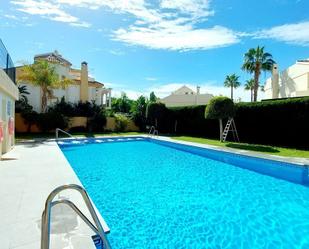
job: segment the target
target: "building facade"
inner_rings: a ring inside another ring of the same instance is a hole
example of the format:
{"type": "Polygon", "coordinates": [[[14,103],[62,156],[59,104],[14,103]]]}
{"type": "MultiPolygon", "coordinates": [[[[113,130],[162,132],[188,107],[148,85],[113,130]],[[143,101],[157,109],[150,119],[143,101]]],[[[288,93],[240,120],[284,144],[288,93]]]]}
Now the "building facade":
{"type": "Polygon", "coordinates": [[[14,145],[15,138],[14,133],[15,106],[15,101],[18,100],[18,89],[14,82],[14,66],[10,57],[8,53],[1,40],[0,41],[0,159],[1,155],[11,150],[14,145]]]}
{"type": "Polygon", "coordinates": [[[200,91],[200,87],[197,87],[197,88],[196,92],[186,86],[183,86],[177,90],[173,92],[168,96],[159,100],[163,103],[168,107],[176,107],[187,106],[202,105],[206,105],[213,96],[212,94],[201,94],[200,91]]]}
{"type": "MultiPolygon", "coordinates": [[[[80,69],[74,69],[69,61],[64,58],[56,51],[54,52],[36,55],[33,61],[45,60],[52,64],[55,68],[57,73],[61,79],[69,79],[70,81],[69,85],[65,88],[53,89],[53,94],[48,100],[47,106],[50,106],[64,98],[66,102],[76,103],[80,101],[84,102],[88,101],[110,108],[111,106],[111,88],[105,88],[103,83],[97,81],[88,75],[88,64],[82,61],[80,69]]],[[[23,71],[23,67],[16,67],[16,78],[19,85],[26,85],[27,89],[30,94],[28,96],[29,104],[32,105],[34,110],[41,113],[41,101],[42,91],[39,86],[35,86],[27,82],[21,81],[19,78],[23,71]]]]}
{"type": "Polygon", "coordinates": [[[265,86],[264,91],[265,89],[265,99],[272,99],[294,97],[309,96],[309,59],[304,60],[299,60],[293,65],[286,69],[280,73],[277,65],[273,65],[272,76],[266,80],[265,86]]]}

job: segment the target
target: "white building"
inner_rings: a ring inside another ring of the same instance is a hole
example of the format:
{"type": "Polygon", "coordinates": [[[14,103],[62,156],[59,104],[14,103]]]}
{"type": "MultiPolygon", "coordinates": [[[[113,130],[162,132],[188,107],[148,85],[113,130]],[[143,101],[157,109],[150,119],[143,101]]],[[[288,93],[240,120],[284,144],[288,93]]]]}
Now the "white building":
{"type": "Polygon", "coordinates": [[[206,105],[209,101],[210,99],[214,97],[212,94],[201,94],[200,91],[200,87],[197,87],[197,91],[196,92],[184,85],[184,86],[173,92],[168,96],[159,100],[163,103],[168,107],[174,107],[187,106],[202,105],[206,105]]]}
{"type": "MultiPolygon", "coordinates": [[[[67,60],[62,57],[57,51],[49,53],[41,54],[34,56],[34,61],[41,60],[46,60],[51,63],[52,63],[55,68],[57,73],[61,79],[67,78],[71,80],[71,83],[65,88],[53,89],[53,96],[48,99],[48,105],[51,105],[59,101],[64,97],[65,101],[68,102],[75,103],[80,101],[84,102],[88,101],[90,102],[94,101],[98,105],[103,105],[110,109],[111,105],[111,88],[105,88],[103,83],[98,82],[93,78],[88,76],[88,66],[86,62],[81,62],[81,69],[77,69],[71,68],[72,64],[67,60]]],[[[27,89],[31,94],[27,96],[30,105],[32,105],[34,110],[41,113],[41,101],[42,91],[39,86],[35,86],[29,83],[23,81],[19,81],[19,77],[22,73],[23,67],[18,67],[16,70],[16,76],[17,80],[20,85],[26,85],[27,89]]]]}
{"type": "Polygon", "coordinates": [[[296,63],[280,73],[277,65],[274,65],[272,72],[272,76],[266,80],[265,87],[265,98],[268,99],[284,98],[291,97],[309,96],[309,59],[305,60],[298,60],[296,63]]]}
{"type": "Polygon", "coordinates": [[[0,101],[0,159],[2,154],[8,152],[14,145],[15,140],[14,131],[15,105],[15,101],[18,100],[18,89],[12,80],[14,77],[14,66],[11,59],[8,54],[0,39],[0,101]],[[10,79],[9,75],[12,77],[10,79]]]}

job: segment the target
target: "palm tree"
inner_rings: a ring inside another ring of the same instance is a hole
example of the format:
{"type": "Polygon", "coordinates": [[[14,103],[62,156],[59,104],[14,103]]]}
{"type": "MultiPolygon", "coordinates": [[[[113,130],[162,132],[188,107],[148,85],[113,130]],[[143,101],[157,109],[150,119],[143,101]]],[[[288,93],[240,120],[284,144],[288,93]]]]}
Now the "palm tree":
{"type": "Polygon", "coordinates": [[[233,101],[233,89],[239,87],[241,83],[237,80],[239,80],[239,76],[238,76],[235,74],[230,74],[232,75],[227,75],[225,80],[224,82],[224,86],[226,87],[230,87],[231,89],[231,98],[233,101]]]}
{"type": "Polygon", "coordinates": [[[65,87],[72,81],[66,78],[60,80],[60,76],[56,72],[56,70],[54,66],[46,61],[39,60],[41,61],[36,61],[31,65],[24,65],[20,78],[21,81],[25,81],[30,83],[41,88],[42,92],[41,101],[41,106],[42,112],[46,112],[47,106],[47,102],[48,98],[52,97],[54,87],[55,88],[65,87]]]}
{"type": "Polygon", "coordinates": [[[249,79],[251,80],[247,80],[245,86],[244,84],[244,89],[246,90],[250,90],[251,96],[251,102],[253,102],[253,97],[254,83],[254,79],[249,79]]]}
{"type": "Polygon", "coordinates": [[[28,102],[28,99],[26,95],[29,95],[30,93],[29,91],[28,93],[27,86],[25,85],[18,85],[19,95],[19,100],[24,102],[28,102]]]}
{"type": "Polygon", "coordinates": [[[272,68],[274,63],[275,63],[270,53],[264,52],[264,47],[259,47],[259,45],[256,49],[252,48],[248,50],[249,51],[245,53],[244,58],[244,62],[242,66],[243,70],[254,74],[254,82],[253,97],[253,101],[256,102],[257,101],[257,97],[259,84],[259,78],[262,71],[271,71],[272,68]]]}

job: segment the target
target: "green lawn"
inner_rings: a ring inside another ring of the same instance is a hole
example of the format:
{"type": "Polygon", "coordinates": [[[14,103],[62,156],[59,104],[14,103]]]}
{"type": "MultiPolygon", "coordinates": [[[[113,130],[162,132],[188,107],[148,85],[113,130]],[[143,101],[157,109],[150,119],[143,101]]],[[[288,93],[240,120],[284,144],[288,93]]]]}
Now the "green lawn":
{"type": "Polygon", "coordinates": [[[279,147],[260,145],[241,143],[237,143],[229,142],[221,143],[220,141],[216,140],[203,138],[184,136],[174,136],[176,137],[172,137],[172,139],[198,143],[205,144],[214,145],[216,146],[232,148],[245,150],[259,152],[264,153],[281,156],[309,158],[309,151],[293,149],[279,147]]]}
{"type": "MultiPolygon", "coordinates": [[[[298,157],[309,158],[309,151],[278,147],[252,144],[227,142],[223,143],[217,140],[203,138],[184,136],[171,136],[172,139],[198,143],[231,148],[253,151],[275,155],[293,157],[298,157]]],[[[146,134],[141,132],[106,132],[102,133],[72,133],[73,136],[78,137],[88,137],[109,136],[134,135],[141,135],[146,134]]],[[[51,138],[55,138],[55,133],[24,133],[22,134],[16,134],[16,142],[24,140],[41,138],[46,139],[51,138]]],[[[62,137],[63,134],[58,134],[62,137]]]]}

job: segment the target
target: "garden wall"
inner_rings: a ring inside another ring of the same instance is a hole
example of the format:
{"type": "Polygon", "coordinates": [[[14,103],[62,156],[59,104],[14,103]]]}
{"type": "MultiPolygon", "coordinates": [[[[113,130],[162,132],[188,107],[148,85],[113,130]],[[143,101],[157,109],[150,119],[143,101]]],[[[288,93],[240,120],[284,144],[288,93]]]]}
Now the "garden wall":
{"type": "MultiPolygon", "coordinates": [[[[15,120],[15,126],[16,132],[20,133],[24,133],[28,132],[37,133],[41,132],[41,131],[36,124],[31,125],[29,126],[25,123],[24,119],[21,115],[20,113],[16,113],[15,120]]],[[[86,128],[87,126],[87,117],[70,117],[69,121],[69,125],[67,129],[65,130],[70,130],[71,128],[78,127],[82,127],[86,128]]],[[[104,128],[104,130],[113,131],[117,130],[116,129],[116,125],[115,118],[113,117],[107,117],[106,120],[106,124],[104,128]]],[[[139,129],[132,120],[130,120],[127,126],[125,131],[139,131],[139,129]]]]}

